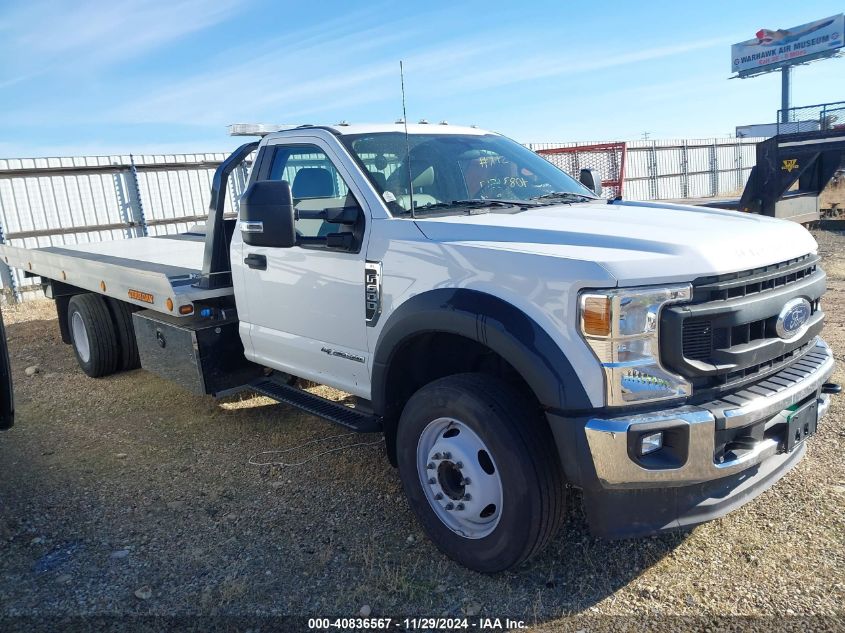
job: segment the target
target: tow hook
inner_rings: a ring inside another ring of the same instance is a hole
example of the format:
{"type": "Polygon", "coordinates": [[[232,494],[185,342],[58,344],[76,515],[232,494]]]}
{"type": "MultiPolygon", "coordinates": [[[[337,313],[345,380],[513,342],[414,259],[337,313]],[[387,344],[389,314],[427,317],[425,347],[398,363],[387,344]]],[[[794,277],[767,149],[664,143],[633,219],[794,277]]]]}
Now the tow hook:
{"type": "Polygon", "coordinates": [[[837,394],[841,393],[842,389],[841,384],[830,382],[822,384],[821,391],[824,394],[837,394]]]}

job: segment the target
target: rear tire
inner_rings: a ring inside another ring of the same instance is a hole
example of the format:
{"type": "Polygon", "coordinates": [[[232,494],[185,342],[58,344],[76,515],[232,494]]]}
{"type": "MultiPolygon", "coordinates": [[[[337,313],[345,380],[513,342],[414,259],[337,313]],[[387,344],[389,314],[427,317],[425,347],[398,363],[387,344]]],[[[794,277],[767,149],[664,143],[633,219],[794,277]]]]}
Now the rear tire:
{"type": "Polygon", "coordinates": [[[71,336],[73,349],[80,367],[89,377],[102,377],[113,373],[117,370],[120,357],[120,350],[115,326],[104,298],[98,295],[87,293],[73,296],[68,303],[68,325],[71,336]]]}
{"type": "Polygon", "coordinates": [[[117,368],[121,371],[136,369],[140,367],[140,360],[134,328],[132,313],[141,308],[110,297],[106,299],[116,331],[120,356],[117,368]]]}
{"type": "Polygon", "coordinates": [[[415,393],[403,409],[397,433],[397,448],[400,477],[411,506],[426,532],[441,551],[466,567],[484,573],[503,571],[519,564],[541,551],[558,530],[565,510],[566,494],[562,471],[551,432],[539,408],[514,387],[498,378],[481,374],[458,374],[434,381],[415,393]]]}

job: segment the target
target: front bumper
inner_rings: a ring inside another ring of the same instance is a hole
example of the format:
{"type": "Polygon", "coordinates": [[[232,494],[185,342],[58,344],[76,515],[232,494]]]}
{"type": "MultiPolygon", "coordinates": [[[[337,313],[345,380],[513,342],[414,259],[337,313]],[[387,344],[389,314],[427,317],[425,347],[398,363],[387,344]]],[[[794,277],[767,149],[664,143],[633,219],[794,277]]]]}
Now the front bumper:
{"type": "Polygon", "coordinates": [[[569,481],[583,489],[585,511],[593,533],[612,538],[640,536],[695,524],[724,515],[765,491],[799,462],[806,450],[805,441],[785,452],[786,421],[785,410],[794,405],[817,405],[817,422],[828,410],[829,396],[820,392],[835,368],[832,350],[819,338],[813,348],[792,365],[751,386],[715,401],[623,416],[580,418],[550,417],[569,481]],[[664,448],[650,456],[640,456],[636,449],[639,436],[664,431],[664,448]]]}
{"type": "Polygon", "coordinates": [[[745,442],[747,448],[730,452],[722,458],[717,458],[717,432],[776,422],[782,411],[815,395],[818,399],[818,419],[823,416],[829,404],[829,396],[820,394],[822,384],[830,377],[834,367],[833,353],[825,342],[818,338],[815,347],[798,362],[754,385],[716,401],[696,406],[687,406],[620,417],[592,418],[586,423],[585,432],[596,474],[604,488],[639,488],[651,486],[679,486],[710,481],[738,473],[761,463],[779,452],[781,445],[779,438],[762,435],[758,441],[745,442]],[[652,464],[638,462],[632,450],[632,437],[662,431],[676,436],[676,454],[666,461],[652,460],[652,464]]]}

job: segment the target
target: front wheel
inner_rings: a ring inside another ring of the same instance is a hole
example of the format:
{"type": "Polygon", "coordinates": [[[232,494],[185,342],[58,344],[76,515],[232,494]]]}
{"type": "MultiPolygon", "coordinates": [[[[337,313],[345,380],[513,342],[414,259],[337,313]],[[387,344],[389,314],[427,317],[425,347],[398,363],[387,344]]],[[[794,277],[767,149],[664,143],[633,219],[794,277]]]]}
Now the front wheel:
{"type": "Polygon", "coordinates": [[[559,461],[551,433],[539,409],[512,386],[495,377],[479,374],[460,374],[437,380],[420,389],[405,406],[399,424],[397,439],[399,470],[405,492],[416,515],[431,539],[445,554],[473,570],[489,573],[508,569],[531,557],[545,547],[559,527],[565,506],[565,489],[559,461]]]}

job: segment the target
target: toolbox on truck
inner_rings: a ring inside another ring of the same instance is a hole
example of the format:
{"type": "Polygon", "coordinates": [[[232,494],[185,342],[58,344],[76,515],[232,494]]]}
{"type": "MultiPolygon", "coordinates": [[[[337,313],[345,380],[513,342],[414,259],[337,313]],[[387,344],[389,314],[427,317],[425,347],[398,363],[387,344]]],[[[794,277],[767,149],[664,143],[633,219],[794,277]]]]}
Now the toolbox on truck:
{"type": "Polygon", "coordinates": [[[189,319],[173,317],[150,310],[142,310],[132,314],[141,364],[144,369],[173,382],[194,393],[216,395],[242,388],[263,374],[262,367],[247,360],[244,356],[244,349],[239,335],[237,318],[214,320],[194,318],[189,319]]]}

